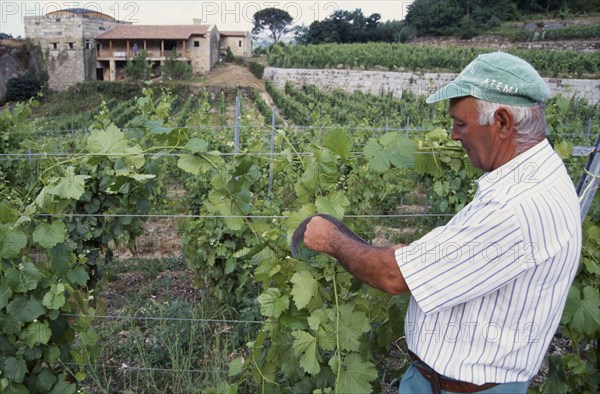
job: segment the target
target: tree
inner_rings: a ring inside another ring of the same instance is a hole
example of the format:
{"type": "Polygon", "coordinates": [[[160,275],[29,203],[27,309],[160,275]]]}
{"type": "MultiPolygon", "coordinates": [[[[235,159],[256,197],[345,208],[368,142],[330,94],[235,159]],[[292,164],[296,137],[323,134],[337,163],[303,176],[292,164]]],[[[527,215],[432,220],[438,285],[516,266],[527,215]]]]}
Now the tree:
{"type": "Polygon", "coordinates": [[[390,41],[393,39],[383,36],[384,31],[380,29],[380,21],[382,15],[375,13],[367,17],[362,13],[361,9],[357,9],[353,11],[339,10],[332,13],[332,15],[322,21],[316,21],[311,24],[305,36],[305,41],[310,44],[327,43],[350,43],[363,42],[390,41]]]}
{"type": "Polygon", "coordinates": [[[273,39],[275,44],[279,42],[282,35],[289,32],[288,26],[292,23],[293,19],[289,13],[283,10],[271,7],[272,8],[266,8],[255,13],[253,17],[254,19],[254,25],[252,33],[255,37],[260,34],[264,29],[269,30],[273,39]]]}
{"type": "Polygon", "coordinates": [[[132,59],[128,61],[124,69],[125,74],[127,79],[135,81],[136,80],[140,80],[144,81],[151,78],[152,70],[152,64],[147,61],[147,52],[144,50],[138,52],[136,56],[132,59]]]}
{"type": "Polygon", "coordinates": [[[304,25],[299,25],[290,30],[293,32],[296,45],[297,44],[307,44],[307,35],[309,31],[309,27],[308,27],[304,25]]]}
{"type": "Polygon", "coordinates": [[[482,31],[498,25],[502,21],[508,20],[517,16],[516,4],[514,0],[416,0],[409,6],[405,21],[416,31],[418,36],[443,36],[450,35],[466,37],[471,37],[482,31]]]}
{"type": "Polygon", "coordinates": [[[184,61],[177,60],[178,55],[175,48],[167,57],[161,67],[161,72],[164,78],[170,80],[178,80],[185,79],[189,78],[192,74],[193,70],[191,66],[184,61]]]}
{"type": "Polygon", "coordinates": [[[44,82],[33,72],[28,72],[27,74],[9,79],[7,83],[7,87],[6,96],[8,101],[25,101],[37,95],[42,90],[44,82]]]}

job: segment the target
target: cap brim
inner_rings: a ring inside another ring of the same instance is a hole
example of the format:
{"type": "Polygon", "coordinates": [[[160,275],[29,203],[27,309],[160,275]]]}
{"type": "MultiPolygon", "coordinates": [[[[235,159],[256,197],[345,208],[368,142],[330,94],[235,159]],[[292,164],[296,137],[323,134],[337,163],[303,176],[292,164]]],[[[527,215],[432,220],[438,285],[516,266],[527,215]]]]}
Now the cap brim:
{"type": "Polygon", "coordinates": [[[450,83],[440,89],[426,99],[426,103],[430,104],[444,100],[461,97],[463,97],[471,95],[470,89],[466,88],[462,88],[454,82],[450,82],[450,83]]]}

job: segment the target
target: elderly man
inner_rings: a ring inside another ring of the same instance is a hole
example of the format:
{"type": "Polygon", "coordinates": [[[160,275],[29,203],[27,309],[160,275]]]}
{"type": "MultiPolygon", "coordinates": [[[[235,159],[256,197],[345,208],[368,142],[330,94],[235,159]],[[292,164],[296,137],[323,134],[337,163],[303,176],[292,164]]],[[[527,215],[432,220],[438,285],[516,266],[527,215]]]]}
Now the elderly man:
{"type": "Polygon", "coordinates": [[[549,88],[532,66],[520,58],[500,52],[478,56],[453,81],[428,98],[428,103],[449,99],[449,111],[453,121],[451,138],[460,141],[473,165],[486,173],[477,180],[478,189],[472,201],[444,226],[439,227],[407,246],[394,249],[374,247],[352,239],[323,217],[315,216],[309,221],[304,234],[305,245],[312,250],[332,255],[351,273],[365,283],[392,294],[412,293],[405,323],[407,345],[413,362],[401,380],[400,393],[480,392],[485,393],[526,393],[530,380],[537,373],[551,339],[559,323],[569,288],[578,267],[581,244],[581,226],[578,198],[564,165],[545,138],[544,102],[549,96],[549,88]]]}

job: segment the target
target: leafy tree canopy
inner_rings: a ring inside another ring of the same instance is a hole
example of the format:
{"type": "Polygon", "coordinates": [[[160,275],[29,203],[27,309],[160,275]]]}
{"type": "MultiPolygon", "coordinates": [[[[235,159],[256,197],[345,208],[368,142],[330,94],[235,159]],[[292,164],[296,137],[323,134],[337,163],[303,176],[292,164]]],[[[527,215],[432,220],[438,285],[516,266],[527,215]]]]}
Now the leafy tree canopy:
{"type": "Polygon", "coordinates": [[[381,35],[378,29],[381,16],[378,12],[367,17],[363,15],[361,9],[357,9],[353,11],[339,10],[335,11],[332,15],[322,21],[316,21],[311,24],[306,34],[306,42],[310,44],[321,43],[350,43],[359,42],[382,41],[381,35]]]}
{"type": "Polygon", "coordinates": [[[282,35],[287,33],[291,30],[287,27],[292,23],[293,19],[289,13],[283,10],[271,7],[272,8],[266,8],[259,11],[254,14],[254,25],[252,33],[255,37],[265,30],[269,30],[274,41],[274,43],[278,43],[280,40],[282,35]]]}
{"type": "Polygon", "coordinates": [[[477,34],[480,29],[497,26],[501,22],[512,18],[517,15],[516,1],[505,0],[416,0],[409,6],[406,18],[407,23],[415,29],[418,35],[431,35],[435,36],[448,35],[457,35],[467,39],[477,34]]]}
{"type": "Polygon", "coordinates": [[[480,32],[496,26],[505,20],[518,19],[522,14],[541,13],[551,15],[555,14],[596,12],[600,11],[598,1],[576,0],[536,0],[532,1],[518,0],[416,0],[409,6],[406,18],[407,24],[414,29],[418,36],[459,36],[463,38],[469,38],[476,35],[480,32]]]}

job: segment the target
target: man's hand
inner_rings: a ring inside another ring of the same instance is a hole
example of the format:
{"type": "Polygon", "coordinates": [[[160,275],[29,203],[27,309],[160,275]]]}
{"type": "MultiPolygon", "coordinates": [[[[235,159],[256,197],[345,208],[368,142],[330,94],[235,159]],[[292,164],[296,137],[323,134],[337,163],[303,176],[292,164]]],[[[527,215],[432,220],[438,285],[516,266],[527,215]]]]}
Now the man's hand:
{"type": "Polygon", "coordinates": [[[382,248],[369,245],[343,225],[337,225],[324,217],[314,216],[308,222],[304,231],[303,240],[306,247],[314,251],[326,253],[337,259],[344,268],[358,279],[373,287],[380,289],[391,294],[400,294],[409,290],[400,270],[395,258],[395,248],[382,248]]]}
{"type": "Polygon", "coordinates": [[[319,216],[314,216],[309,222],[304,233],[304,242],[305,246],[314,251],[319,252],[323,252],[331,255],[335,255],[335,242],[341,234],[340,229],[331,222],[319,216]]]}

